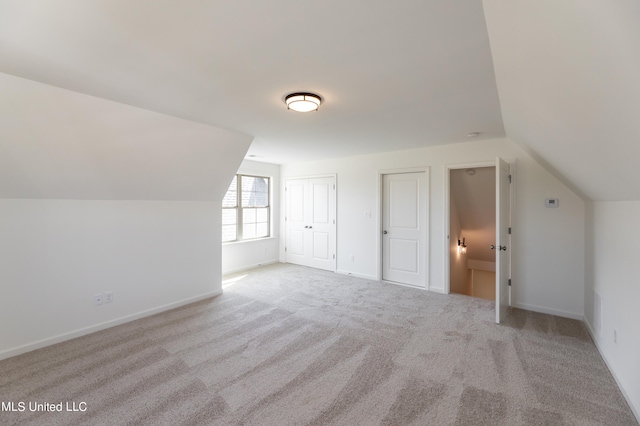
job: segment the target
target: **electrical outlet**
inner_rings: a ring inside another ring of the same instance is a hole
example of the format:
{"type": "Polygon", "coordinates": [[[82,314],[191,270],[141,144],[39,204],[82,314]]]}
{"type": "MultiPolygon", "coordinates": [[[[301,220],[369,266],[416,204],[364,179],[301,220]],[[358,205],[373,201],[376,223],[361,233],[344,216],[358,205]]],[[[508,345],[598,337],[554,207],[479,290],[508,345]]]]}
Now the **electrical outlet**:
{"type": "Polygon", "coordinates": [[[93,298],[94,302],[94,305],[99,305],[103,304],[103,296],[100,292],[100,294],[95,294],[93,298]]]}
{"type": "Polygon", "coordinates": [[[109,291],[104,293],[105,298],[105,303],[109,303],[113,302],[113,292],[109,291]]]}

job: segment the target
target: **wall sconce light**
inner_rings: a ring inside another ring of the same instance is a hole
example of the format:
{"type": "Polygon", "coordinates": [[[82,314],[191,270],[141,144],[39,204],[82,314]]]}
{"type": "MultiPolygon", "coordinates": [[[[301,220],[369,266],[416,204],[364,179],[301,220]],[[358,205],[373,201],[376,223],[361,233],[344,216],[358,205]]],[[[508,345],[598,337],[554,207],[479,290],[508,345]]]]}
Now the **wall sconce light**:
{"type": "Polygon", "coordinates": [[[467,247],[465,243],[465,238],[461,239],[463,240],[458,239],[458,253],[466,253],[467,247]]]}

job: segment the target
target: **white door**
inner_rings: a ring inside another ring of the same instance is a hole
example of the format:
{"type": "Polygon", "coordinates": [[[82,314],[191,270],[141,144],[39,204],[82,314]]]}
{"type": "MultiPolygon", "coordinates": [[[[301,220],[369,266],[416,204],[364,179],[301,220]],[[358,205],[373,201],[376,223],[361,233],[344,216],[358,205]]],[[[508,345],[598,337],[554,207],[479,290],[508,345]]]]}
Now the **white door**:
{"type": "Polygon", "coordinates": [[[335,180],[332,178],[314,178],[309,180],[308,187],[310,198],[308,217],[309,217],[309,227],[307,231],[309,235],[309,248],[308,246],[309,257],[308,266],[333,271],[335,270],[335,227],[334,222],[335,214],[331,213],[335,210],[334,184],[335,180]]]}
{"type": "Polygon", "coordinates": [[[286,184],[286,212],[285,216],[286,230],[286,262],[293,263],[331,271],[335,271],[336,230],[335,221],[335,178],[331,177],[317,178],[288,180],[286,184]]]}
{"type": "Polygon", "coordinates": [[[421,172],[383,175],[382,254],[382,279],[403,284],[425,287],[426,281],[426,228],[427,224],[426,199],[426,172],[421,172]]]}
{"type": "Polygon", "coordinates": [[[509,304],[510,244],[508,231],[510,224],[510,173],[509,164],[500,158],[497,158],[496,163],[496,245],[491,247],[495,248],[496,260],[496,324],[504,320],[509,304]]]}
{"type": "Polygon", "coordinates": [[[287,262],[306,265],[306,259],[307,255],[306,250],[309,236],[307,232],[308,227],[306,206],[308,197],[307,190],[308,181],[304,180],[291,180],[287,181],[285,189],[286,193],[286,211],[285,215],[286,231],[286,236],[285,253],[287,262]]]}

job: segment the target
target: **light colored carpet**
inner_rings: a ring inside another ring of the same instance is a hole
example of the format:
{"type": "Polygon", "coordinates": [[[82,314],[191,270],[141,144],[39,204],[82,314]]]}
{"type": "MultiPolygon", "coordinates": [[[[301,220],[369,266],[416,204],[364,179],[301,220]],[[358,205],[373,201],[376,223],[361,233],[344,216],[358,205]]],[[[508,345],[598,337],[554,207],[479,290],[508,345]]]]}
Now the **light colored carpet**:
{"type": "Polygon", "coordinates": [[[635,419],[581,322],[513,309],[506,325],[495,325],[492,302],[459,295],[442,295],[290,265],[273,265],[236,275],[239,279],[220,296],[0,362],[0,397],[2,401],[86,403],[86,412],[0,412],[0,424],[171,425],[637,425],[635,419]]]}

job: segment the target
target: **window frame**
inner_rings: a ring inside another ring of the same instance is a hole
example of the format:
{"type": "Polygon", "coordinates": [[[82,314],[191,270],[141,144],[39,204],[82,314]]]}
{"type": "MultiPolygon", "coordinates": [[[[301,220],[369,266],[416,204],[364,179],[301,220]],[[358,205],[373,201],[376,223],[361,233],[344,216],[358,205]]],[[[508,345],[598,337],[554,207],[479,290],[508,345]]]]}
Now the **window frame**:
{"type": "MultiPolygon", "coordinates": [[[[236,201],[235,206],[222,206],[222,210],[235,210],[235,220],[236,232],[235,239],[221,242],[224,244],[263,239],[271,237],[272,229],[271,199],[272,191],[272,180],[270,176],[264,176],[238,173],[234,175],[236,182],[236,201]],[[267,203],[263,206],[252,206],[242,207],[242,180],[244,178],[254,178],[265,179],[267,184],[267,203]],[[248,238],[244,236],[244,209],[260,209],[266,207],[267,215],[267,234],[262,236],[248,238]]],[[[225,195],[226,196],[233,183],[233,178],[225,195]]]]}

